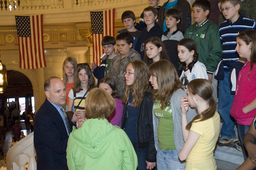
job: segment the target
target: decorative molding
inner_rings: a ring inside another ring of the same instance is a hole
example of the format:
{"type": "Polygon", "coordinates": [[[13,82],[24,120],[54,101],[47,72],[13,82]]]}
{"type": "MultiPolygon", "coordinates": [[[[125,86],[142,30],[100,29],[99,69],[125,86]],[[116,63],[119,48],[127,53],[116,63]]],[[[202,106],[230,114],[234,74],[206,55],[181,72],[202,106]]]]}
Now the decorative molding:
{"type": "Polygon", "coordinates": [[[67,33],[60,33],[60,41],[67,41],[67,33]]]}
{"type": "Polygon", "coordinates": [[[5,41],[8,43],[12,43],[14,40],[14,36],[11,34],[7,34],[5,38],[5,41]]]}
{"type": "Polygon", "coordinates": [[[50,39],[50,38],[49,34],[45,33],[43,35],[43,40],[44,42],[48,42],[50,39]]]}
{"type": "Polygon", "coordinates": [[[89,43],[92,43],[92,34],[89,29],[79,29],[78,32],[78,37],[77,35],[78,40],[85,40],[89,43]]]}

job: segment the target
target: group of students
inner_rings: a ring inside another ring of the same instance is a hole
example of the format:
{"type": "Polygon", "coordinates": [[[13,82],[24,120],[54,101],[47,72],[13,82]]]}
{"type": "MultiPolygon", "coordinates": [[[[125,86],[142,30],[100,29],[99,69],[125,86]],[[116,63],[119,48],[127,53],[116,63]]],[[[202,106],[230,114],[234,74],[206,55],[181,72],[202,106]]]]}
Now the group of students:
{"type": "MultiPolygon", "coordinates": [[[[96,169],[102,167],[106,169],[137,169],[154,169],[157,164],[158,169],[184,169],[184,163],[180,162],[178,155],[180,152],[180,159],[185,160],[190,150],[197,152],[193,146],[188,150],[185,146],[192,143],[185,138],[193,136],[189,131],[182,127],[187,125],[187,122],[192,120],[191,124],[198,124],[205,121],[201,121],[201,116],[196,116],[195,109],[189,109],[189,105],[194,108],[197,108],[199,115],[206,115],[207,126],[211,121],[213,126],[220,128],[220,118],[215,113],[216,105],[212,96],[213,89],[209,81],[204,79],[198,79],[191,81],[188,85],[188,97],[183,89],[183,85],[180,81],[176,69],[171,62],[164,60],[160,60],[152,64],[148,67],[143,61],[135,60],[128,63],[125,74],[126,84],[125,94],[123,99],[124,107],[116,112],[114,110],[118,108],[113,95],[117,92],[114,81],[110,77],[106,77],[101,80],[99,84],[99,88],[95,88],[90,91],[84,102],[83,100],[85,115],[77,121],[77,129],[70,133],[67,150],[67,159],[69,169],[79,169],[83,168],[96,169]],[[111,122],[110,117],[114,117],[120,121],[111,122]],[[124,132],[115,126],[111,125],[119,125],[123,128],[124,132]],[[188,152],[185,158],[182,152],[188,152]],[[207,115],[211,113],[211,117],[207,115]],[[182,146],[186,140],[184,147],[182,146]],[[149,85],[149,80],[152,86],[149,85]],[[207,113],[200,113],[203,111],[207,113]]],[[[205,154],[212,164],[211,166],[216,168],[215,162],[213,156],[213,150],[218,137],[218,131],[216,129],[214,137],[210,136],[208,140],[212,143],[210,151],[201,155],[195,152],[196,158],[205,160],[205,154]]],[[[198,125],[198,142],[200,141],[199,136],[205,133],[209,133],[208,129],[203,129],[198,125]]],[[[195,157],[188,157],[187,162],[189,169],[189,164],[194,163],[195,157]]],[[[202,164],[200,161],[200,166],[209,168],[209,163],[202,164]]],[[[200,151],[202,146],[199,145],[200,151]]]]}
{"type": "MultiPolygon", "coordinates": [[[[130,11],[125,11],[122,16],[122,20],[127,29],[121,31],[117,37],[105,36],[101,42],[105,53],[102,57],[101,65],[92,64],[92,70],[87,63],[76,65],[75,58],[69,57],[63,62],[63,79],[66,84],[68,100],[68,111],[75,111],[71,119],[77,123],[77,130],[73,131],[69,138],[67,153],[68,165],[70,169],[89,168],[101,167],[101,161],[105,169],[137,169],[154,169],[157,165],[157,169],[192,169],[196,167],[200,169],[217,169],[213,154],[214,149],[220,135],[219,143],[237,142],[233,134],[234,124],[229,118],[230,114],[234,117],[238,125],[238,133],[246,159],[246,150],[243,146],[243,139],[251,124],[256,111],[255,87],[256,39],[255,22],[239,14],[240,0],[221,0],[220,9],[227,20],[221,24],[220,28],[207,18],[210,11],[209,0],[196,0],[192,6],[195,23],[189,27],[190,23],[190,7],[188,12],[184,8],[188,2],[184,0],[169,0],[160,9],[157,5],[159,1],[150,7],[145,8],[143,12],[144,17],[139,24],[135,24],[135,18],[130,11]],[[218,112],[216,112],[216,86],[217,78],[219,82],[218,112]],[[140,29],[145,22],[144,28],[138,37],[133,37],[132,32],[138,33],[136,26],[140,29]],[[97,78],[99,89],[95,85],[93,74],[97,78]],[[123,129],[126,135],[118,128],[111,125],[116,125],[123,129]],[[220,115],[223,120],[222,129],[220,125],[220,115]],[[238,60],[243,57],[246,62],[238,60]],[[153,34],[160,34],[157,36],[149,36],[153,34]],[[117,52],[114,51],[117,45],[117,52]],[[166,30],[162,27],[166,26],[166,30]]],[[[248,155],[252,159],[252,155],[248,155]]]]}

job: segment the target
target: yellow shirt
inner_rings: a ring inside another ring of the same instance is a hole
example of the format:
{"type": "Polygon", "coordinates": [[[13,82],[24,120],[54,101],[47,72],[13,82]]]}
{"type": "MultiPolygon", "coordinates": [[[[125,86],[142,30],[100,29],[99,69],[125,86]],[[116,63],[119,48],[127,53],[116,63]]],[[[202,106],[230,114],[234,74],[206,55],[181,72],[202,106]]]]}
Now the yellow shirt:
{"type": "Polygon", "coordinates": [[[190,130],[195,132],[201,135],[196,143],[190,152],[187,159],[186,158],[185,170],[216,170],[217,168],[215,160],[213,154],[214,149],[216,145],[216,143],[220,133],[220,117],[217,111],[214,115],[213,117],[203,121],[194,122],[192,125],[190,130]]]}

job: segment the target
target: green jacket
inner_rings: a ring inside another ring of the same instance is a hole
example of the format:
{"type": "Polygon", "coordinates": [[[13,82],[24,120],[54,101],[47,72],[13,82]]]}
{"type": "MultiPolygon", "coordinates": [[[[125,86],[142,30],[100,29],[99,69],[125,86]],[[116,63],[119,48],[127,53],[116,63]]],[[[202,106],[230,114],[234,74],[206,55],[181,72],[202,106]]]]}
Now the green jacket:
{"type": "Polygon", "coordinates": [[[136,170],[138,162],[136,154],[132,145],[128,137],[124,131],[117,126],[112,125],[105,119],[87,119],[83,124],[81,128],[73,130],[69,137],[68,141],[67,152],[67,162],[69,170],[131,170],[136,170]]]}
{"type": "Polygon", "coordinates": [[[197,47],[197,52],[199,55],[199,61],[203,63],[206,66],[208,75],[209,73],[211,74],[216,71],[218,63],[220,62],[222,55],[222,48],[220,40],[219,29],[217,25],[213,22],[210,20],[206,20],[204,23],[199,26],[195,23],[188,28],[187,29],[184,36],[185,38],[189,38],[193,39],[196,43],[197,47]]]}
{"type": "Polygon", "coordinates": [[[256,20],[256,0],[244,0],[243,2],[242,0],[240,11],[240,13],[246,17],[251,19],[256,20]]]}

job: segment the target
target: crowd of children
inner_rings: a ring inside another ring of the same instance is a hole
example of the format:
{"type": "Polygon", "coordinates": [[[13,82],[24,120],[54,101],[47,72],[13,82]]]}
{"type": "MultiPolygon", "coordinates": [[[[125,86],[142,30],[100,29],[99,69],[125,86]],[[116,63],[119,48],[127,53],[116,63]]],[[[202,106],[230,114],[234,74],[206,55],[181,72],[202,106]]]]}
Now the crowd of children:
{"type": "MultiPolygon", "coordinates": [[[[226,19],[218,28],[217,24],[208,19],[211,8],[209,0],[196,0],[192,5],[194,24],[190,26],[191,22],[190,4],[185,0],[170,0],[164,3],[162,7],[158,6],[160,0],[149,0],[149,6],[143,10],[139,23],[137,23],[133,11],[124,11],[121,18],[126,29],[121,30],[116,38],[106,35],[101,42],[105,53],[102,57],[102,63],[98,67],[94,62],[92,66],[93,74],[98,80],[99,87],[105,90],[113,97],[116,104],[114,111],[105,116],[111,124],[121,127],[126,133],[137,156],[137,160],[133,159],[130,161],[136,161],[139,170],[152,169],[192,169],[196,167],[200,169],[216,169],[216,163],[213,156],[213,152],[217,142],[221,144],[237,143],[237,149],[241,149],[235,133],[234,122],[230,118],[230,114],[236,121],[238,125],[238,132],[245,158],[248,157],[246,150],[243,145],[245,136],[254,118],[256,105],[255,92],[255,63],[256,33],[255,29],[256,25],[254,21],[245,17],[239,13],[241,0],[221,0],[219,5],[220,11],[226,19]],[[224,121],[221,128],[220,117],[224,121]],[[243,57],[247,62],[238,60],[243,57]],[[219,85],[217,99],[217,91],[218,81],[219,85]],[[117,45],[117,52],[114,51],[117,45]]],[[[247,162],[241,166],[253,166],[247,158],[247,162]]],[[[79,83],[79,89],[87,90],[88,88],[79,83]]],[[[88,80],[90,72],[84,69],[85,74],[88,80]]],[[[249,156],[253,163],[254,160],[251,150],[249,156]]],[[[84,81],[78,77],[78,81],[84,81]]]]}
{"type": "Polygon", "coordinates": [[[105,53],[101,58],[102,62],[98,67],[94,62],[91,67],[86,63],[77,64],[76,59],[68,56],[63,63],[63,80],[67,90],[66,111],[71,112],[69,116],[77,126],[69,136],[67,151],[67,160],[69,169],[119,169],[144,170],[148,169],[171,170],[189,169],[210,170],[216,170],[217,168],[213,153],[217,143],[224,145],[235,142],[237,149],[243,151],[245,163],[241,165],[240,169],[256,167],[256,153],[254,141],[256,137],[256,125],[255,121],[256,107],[256,22],[239,13],[241,0],[220,0],[219,9],[226,20],[219,26],[208,18],[211,11],[210,0],[196,0],[192,5],[192,16],[195,23],[191,25],[191,8],[187,0],[169,0],[159,7],[160,0],[149,0],[149,6],[143,10],[138,24],[133,12],[129,10],[123,12],[121,18],[126,29],[120,30],[116,38],[106,35],[101,42],[105,53]],[[235,132],[235,124],[237,124],[238,137],[235,132]],[[223,122],[221,127],[221,118],[223,122]]]}

